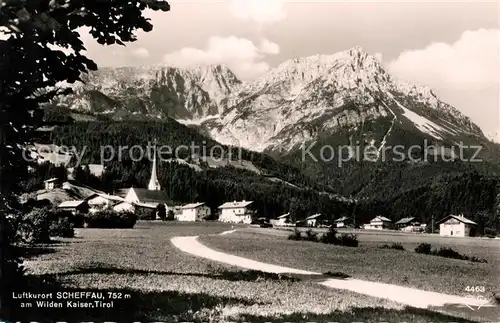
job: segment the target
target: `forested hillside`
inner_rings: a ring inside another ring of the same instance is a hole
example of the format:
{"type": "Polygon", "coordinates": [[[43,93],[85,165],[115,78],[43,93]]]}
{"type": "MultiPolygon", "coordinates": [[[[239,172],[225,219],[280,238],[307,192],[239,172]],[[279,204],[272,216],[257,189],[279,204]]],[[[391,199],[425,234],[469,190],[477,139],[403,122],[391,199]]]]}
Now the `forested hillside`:
{"type": "MultiPolygon", "coordinates": [[[[229,166],[211,167],[200,158],[198,168],[191,167],[195,162],[189,149],[180,150],[180,157],[163,153],[158,168],[158,177],[162,187],[173,201],[182,203],[205,200],[210,207],[215,208],[224,202],[243,199],[255,201],[255,206],[261,216],[272,218],[291,210],[298,219],[319,211],[327,217],[335,217],[349,214],[353,204],[329,191],[326,185],[322,185],[302,174],[300,169],[277,161],[266,155],[221,145],[170,119],[162,121],[125,121],[121,122],[107,121],[82,122],[77,121],[61,126],[57,126],[51,133],[39,139],[46,142],[51,140],[59,146],[75,147],[78,152],[84,154],[80,164],[101,163],[101,148],[110,145],[116,152],[121,147],[139,146],[146,150],[148,144],[157,139],[157,147],[167,146],[173,149],[182,145],[189,146],[193,143],[201,147],[205,146],[207,152],[217,144],[223,149],[214,149],[214,158],[228,157],[229,150],[238,163],[239,155],[245,162],[250,161],[260,172],[229,166]],[[182,158],[183,162],[177,160],[173,157],[182,158]]],[[[146,187],[150,177],[151,161],[146,155],[141,160],[137,149],[132,155],[137,161],[132,161],[128,150],[124,150],[120,159],[117,153],[111,161],[110,147],[104,149],[105,165],[106,169],[101,180],[91,175],[88,169],[75,169],[75,178],[93,187],[110,192],[129,187],[146,187]]],[[[203,148],[196,152],[203,156],[203,148]]]]}
{"type": "MultiPolygon", "coordinates": [[[[326,163],[294,162],[289,159],[280,161],[263,154],[222,146],[226,152],[233,151],[233,158],[241,154],[242,159],[249,161],[258,168],[259,172],[237,168],[230,166],[213,168],[201,160],[198,168],[191,167],[195,162],[189,150],[184,150],[180,156],[186,162],[166,161],[159,163],[159,181],[171,199],[179,203],[205,200],[212,209],[228,200],[253,200],[261,216],[272,218],[290,211],[297,220],[315,213],[322,213],[326,219],[355,215],[357,224],[365,223],[378,213],[395,220],[412,215],[431,225],[432,217],[436,221],[450,213],[461,213],[476,221],[489,232],[496,232],[500,227],[497,208],[500,184],[496,165],[490,162],[479,163],[445,162],[410,163],[406,162],[348,162],[340,166],[326,163]],[[343,199],[338,196],[352,197],[352,199],[343,199]]],[[[99,163],[101,159],[101,147],[109,145],[117,150],[121,147],[137,145],[144,148],[156,138],[158,146],[168,145],[174,149],[180,145],[194,145],[205,146],[207,152],[218,143],[171,119],[161,121],[77,121],[56,127],[44,141],[52,141],[58,145],[75,146],[80,153],[85,147],[82,164],[99,163]]],[[[76,169],[78,179],[94,187],[110,192],[129,187],[146,187],[150,174],[151,161],[147,156],[140,161],[132,162],[127,150],[120,161],[116,158],[108,162],[102,179],[97,178],[84,169],[76,169]]],[[[175,156],[162,154],[163,161],[175,156]]]]}

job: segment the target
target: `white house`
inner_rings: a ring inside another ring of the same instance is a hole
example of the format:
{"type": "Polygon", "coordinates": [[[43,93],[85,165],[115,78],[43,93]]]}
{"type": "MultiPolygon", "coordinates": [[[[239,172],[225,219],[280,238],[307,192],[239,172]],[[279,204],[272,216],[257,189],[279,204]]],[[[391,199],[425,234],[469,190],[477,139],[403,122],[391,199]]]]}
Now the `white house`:
{"type": "Polygon", "coordinates": [[[426,227],[426,225],[425,224],[421,224],[416,218],[412,217],[407,217],[399,220],[395,223],[395,227],[400,230],[406,232],[424,232],[426,227]]]}
{"type": "Polygon", "coordinates": [[[227,202],[218,207],[220,211],[219,220],[220,222],[239,223],[251,224],[254,216],[254,212],[249,207],[254,201],[246,201],[244,200],[242,201],[227,202]]]}
{"type": "Polygon", "coordinates": [[[368,230],[377,230],[390,229],[392,225],[392,221],[389,219],[385,217],[381,216],[378,216],[371,220],[369,224],[365,224],[364,228],[368,230]]]}
{"type": "Polygon", "coordinates": [[[205,205],[205,203],[193,203],[185,205],[181,208],[182,212],[175,215],[176,219],[179,221],[190,221],[192,222],[197,221],[201,221],[206,217],[210,216],[211,212],[210,208],[205,205]]]}
{"type": "Polygon", "coordinates": [[[440,236],[452,236],[463,237],[471,235],[471,229],[474,229],[478,224],[466,218],[462,215],[449,215],[436,223],[440,225],[440,236]]]}
{"type": "Polygon", "coordinates": [[[58,183],[58,179],[56,178],[52,178],[44,181],[45,190],[52,190],[56,187],[58,183]]]}
{"type": "Polygon", "coordinates": [[[290,213],[286,213],[286,214],[281,215],[276,219],[278,220],[273,221],[273,225],[280,226],[288,226],[292,225],[290,217],[290,213]]]}
{"type": "Polygon", "coordinates": [[[315,214],[310,216],[305,219],[306,221],[307,226],[312,227],[313,227],[317,226],[319,218],[318,220],[318,218],[322,215],[320,214],[315,214]]]}

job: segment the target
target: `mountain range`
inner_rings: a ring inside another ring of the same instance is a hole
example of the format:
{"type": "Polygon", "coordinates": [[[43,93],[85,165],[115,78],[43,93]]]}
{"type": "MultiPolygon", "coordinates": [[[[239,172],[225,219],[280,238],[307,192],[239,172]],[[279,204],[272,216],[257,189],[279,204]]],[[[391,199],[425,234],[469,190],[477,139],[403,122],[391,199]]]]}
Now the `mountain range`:
{"type": "Polygon", "coordinates": [[[258,79],[247,83],[240,81],[228,67],[223,65],[198,66],[191,68],[149,67],[102,68],[83,77],[83,82],[73,86],[74,94],[62,98],[53,105],[82,113],[104,116],[116,120],[152,118],[156,119],[173,118],[179,122],[196,128],[202,133],[221,143],[280,156],[293,154],[300,147],[319,140],[339,144],[353,144],[353,139],[375,146],[379,150],[390,144],[401,144],[404,137],[411,137],[451,147],[460,143],[482,143],[489,142],[478,126],[455,108],[439,99],[430,88],[397,80],[387,73],[379,61],[359,47],[355,47],[332,55],[318,55],[288,60],[258,79]]]}

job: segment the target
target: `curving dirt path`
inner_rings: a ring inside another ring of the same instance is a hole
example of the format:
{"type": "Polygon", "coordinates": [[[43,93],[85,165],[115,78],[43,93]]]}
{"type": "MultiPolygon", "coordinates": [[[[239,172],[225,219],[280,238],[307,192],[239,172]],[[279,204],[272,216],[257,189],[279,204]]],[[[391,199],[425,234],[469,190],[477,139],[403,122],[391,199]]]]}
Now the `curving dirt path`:
{"type": "MultiPolygon", "coordinates": [[[[322,273],[308,271],[280,266],[257,261],[221,252],[209,248],[198,241],[198,236],[184,236],[180,237],[175,237],[171,239],[172,244],[181,251],[200,257],[208,259],[229,265],[254,270],[272,273],[285,273],[310,276],[318,279],[317,283],[330,288],[349,290],[358,293],[374,297],[386,299],[411,306],[420,308],[441,307],[452,305],[462,307],[467,307],[473,310],[483,307],[496,307],[487,300],[446,294],[421,290],[413,288],[383,283],[362,280],[349,278],[343,279],[326,278],[322,279],[322,273]]],[[[221,233],[221,235],[229,234],[237,230],[232,230],[221,233]]]]}

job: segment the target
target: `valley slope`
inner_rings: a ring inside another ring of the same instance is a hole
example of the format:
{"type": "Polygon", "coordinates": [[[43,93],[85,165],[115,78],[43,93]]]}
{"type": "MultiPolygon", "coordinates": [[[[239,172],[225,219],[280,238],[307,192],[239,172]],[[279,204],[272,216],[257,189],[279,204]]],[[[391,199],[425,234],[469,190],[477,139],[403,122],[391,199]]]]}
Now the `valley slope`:
{"type": "MultiPolygon", "coordinates": [[[[286,61],[253,82],[243,83],[225,66],[212,66],[183,69],[167,67],[152,67],[103,69],[87,76],[85,84],[76,85],[74,94],[51,104],[47,111],[59,111],[106,122],[125,122],[123,137],[131,125],[125,120],[138,120],[158,128],[158,122],[167,124],[176,131],[202,134],[208,140],[263,153],[265,162],[290,165],[301,178],[315,183],[329,192],[358,199],[357,211],[369,215],[378,212],[395,219],[410,215],[421,217],[425,222],[432,216],[438,218],[450,212],[468,212],[472,218],[485,211],[495,223],[498,174],[499,146],[486,138],[479,127],[455,108],[444,102],[429,88],[397,80],[386,71],[378,60],[357,46],[348,50],[331,55],[318,55],[286,61]],[[304,159],[303,148],[312,146],[310,153],[319,158],[323,147],[331,147],[336,154],[338,147],[370,148],[377,158],[366,161],[363,153],[344,162],[346,150],[328,160],[304,159]],[[465,149],[465,158],[479,158],[481,162],[459,161],[459,146],[480,146],[479,155],[474,154],[479,149],[465,149]],[[391,147],[401,146],[406,153],[402,160],[394,161],[391,147]],[[192,128],[179,128],[171,118],[192,128]],[[441,198],[450,199],[444,206],[441,198]],[[421,148],[408,153],[411,147],[421,148]],[[435,150],[429,151],[428,145],[434,146],[435,150]],[[421,159],[430,155],[430,160],[421,159]]],[[[297,201],[280,204],[275,210],[280,212],[299,208],[297,201]]],[[[300,210],[301,216],[314,212],[317,208],[300,210]]],[[[292,183],[287,177],[287,171],[281,170],[281,178],[292,183]]],[[[92,131],[91,123],[78,131],[92,131]]],[[[160,136],[169,136],[169,130],[161,130],[160,136]]],[[[101,135],[100,141],[109,140],[101,135]]],[[[222,178],[212,177],[220,183],[222,178]]]]}

